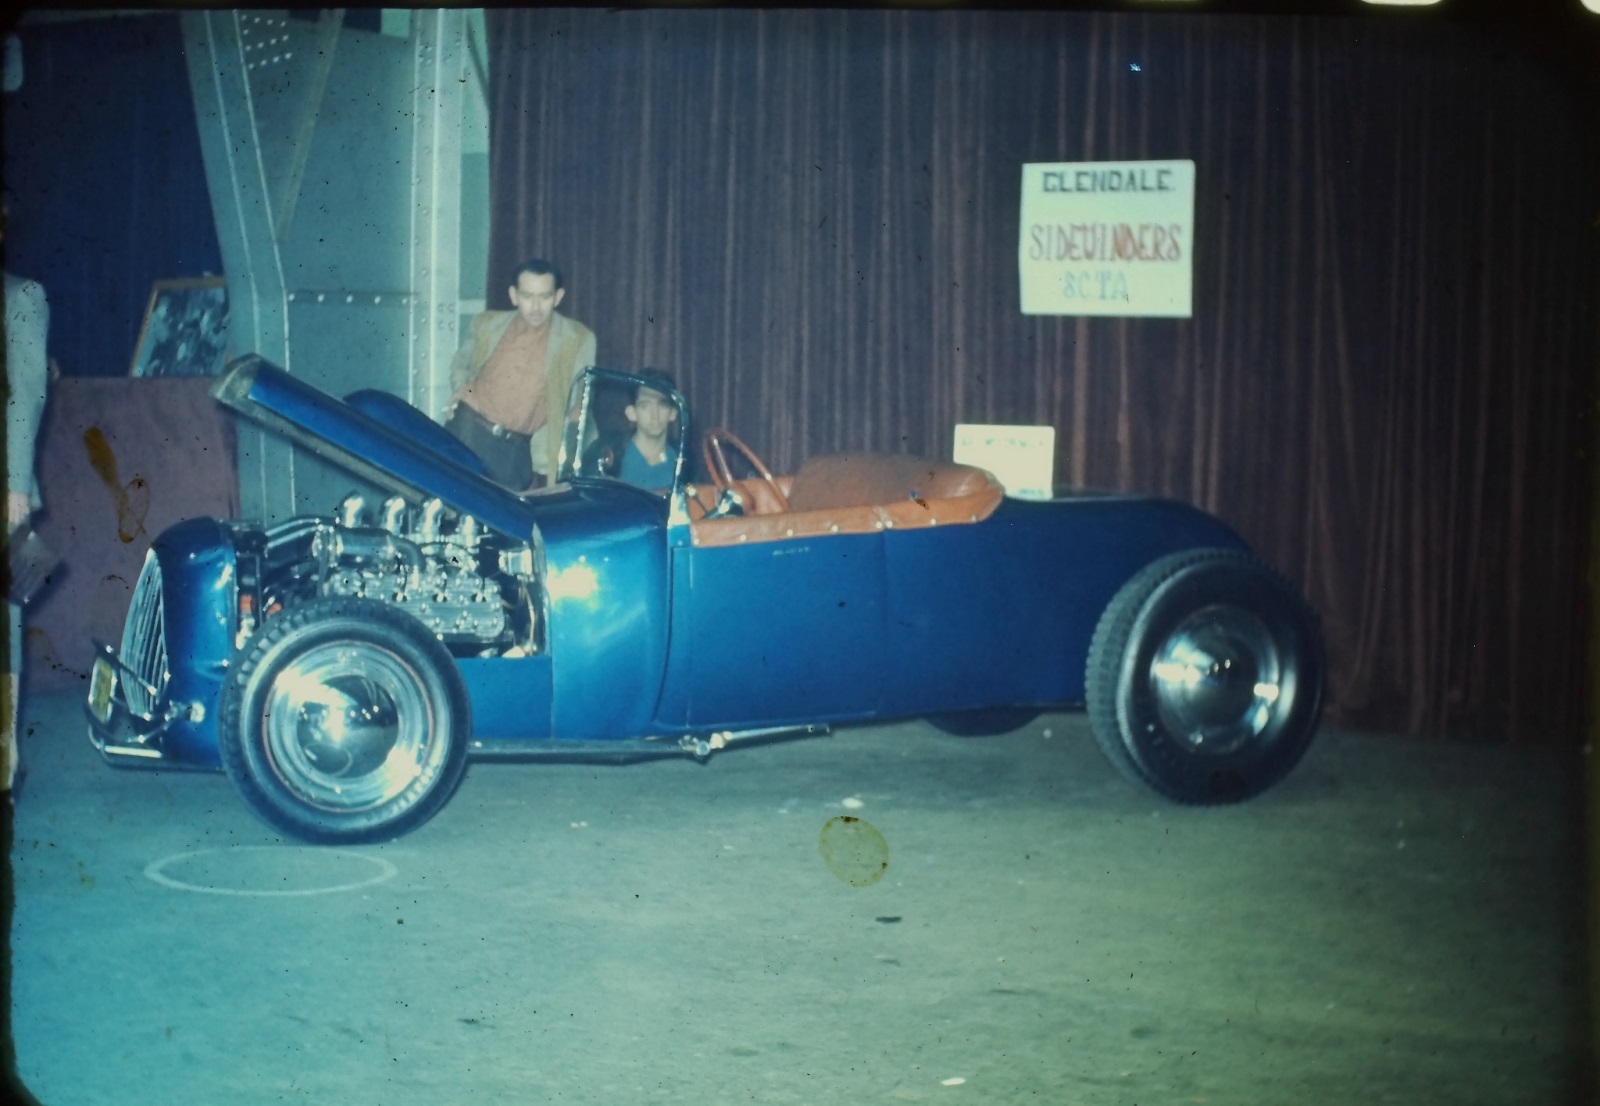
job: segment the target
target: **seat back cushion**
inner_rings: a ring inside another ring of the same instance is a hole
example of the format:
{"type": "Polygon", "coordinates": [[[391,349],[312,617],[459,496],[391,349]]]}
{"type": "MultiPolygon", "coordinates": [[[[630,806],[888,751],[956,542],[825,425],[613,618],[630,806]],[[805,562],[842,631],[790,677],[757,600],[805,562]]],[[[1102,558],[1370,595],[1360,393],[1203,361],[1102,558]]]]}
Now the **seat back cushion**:
{"type": "Polygon", "coordinates": [[[791,510],[798,512],[832,508],[886,505],[918,499],[951,498],[981,490],[990,479],[982,469],[916,457],[841,454],[817,457],[806,461],[795,476],[789,498],[791,510]]]}

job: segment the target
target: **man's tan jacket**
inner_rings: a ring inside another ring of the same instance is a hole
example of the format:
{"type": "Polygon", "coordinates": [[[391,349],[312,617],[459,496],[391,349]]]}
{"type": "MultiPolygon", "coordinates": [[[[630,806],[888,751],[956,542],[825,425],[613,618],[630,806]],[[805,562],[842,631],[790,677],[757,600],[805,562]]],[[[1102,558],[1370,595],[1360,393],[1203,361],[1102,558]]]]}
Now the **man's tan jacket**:
{"type": "MultiPolygon", "coordinates": [[[[546,389],[547,423],[533,434],[530,447],[533,470],[553,481],[557,469],[560,445],[560,430],[565,414],[569,390],[578,371],[596,364],[596,343],[594,334],[581,323],[555,311],[551,319],[551,329],[546,357],[546,389]]],[[[471,322],[468,337],[453,359],[450,372],[451,395],[455,396],[476,377],[516,316],[515,310],[496,310],[479,313],[471,322]]]]}

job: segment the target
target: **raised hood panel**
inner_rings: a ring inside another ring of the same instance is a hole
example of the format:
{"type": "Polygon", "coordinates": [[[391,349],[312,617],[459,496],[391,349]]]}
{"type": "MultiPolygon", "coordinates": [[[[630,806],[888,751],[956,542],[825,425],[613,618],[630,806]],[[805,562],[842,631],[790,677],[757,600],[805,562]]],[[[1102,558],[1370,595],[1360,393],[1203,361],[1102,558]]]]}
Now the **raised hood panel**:
{"type": "MultiPolygon", "coordinates": [[[[536,507],[487,478],[426,445],[430,437],[449,433],[413,408],[404,405],[405,427],[382,421],[299,380],[254,354],[232,361],[211,391],[213,398],[244,417],[360,477],[416,502],[433,496],[520,541],[530,538],[536,507]]],[[[567,498],[571,491],[559,485],[534,496],[553,499],[567,498]]]]}

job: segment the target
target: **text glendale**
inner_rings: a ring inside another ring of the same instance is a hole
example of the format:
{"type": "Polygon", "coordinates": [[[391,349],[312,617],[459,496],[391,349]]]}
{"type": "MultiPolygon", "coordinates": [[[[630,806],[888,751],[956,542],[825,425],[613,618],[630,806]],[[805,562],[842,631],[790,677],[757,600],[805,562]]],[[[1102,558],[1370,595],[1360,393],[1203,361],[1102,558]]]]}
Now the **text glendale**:
{"type": "Polygon", "coordinates": [[[1077,169],[1072,171],[1050,170],[1042,173],[1043,191],[1050,193],[1129,192],[1172,192],[1172,170],[1168,168],[1153,169],[1141,167],[1137,168],[1077,169]]]}

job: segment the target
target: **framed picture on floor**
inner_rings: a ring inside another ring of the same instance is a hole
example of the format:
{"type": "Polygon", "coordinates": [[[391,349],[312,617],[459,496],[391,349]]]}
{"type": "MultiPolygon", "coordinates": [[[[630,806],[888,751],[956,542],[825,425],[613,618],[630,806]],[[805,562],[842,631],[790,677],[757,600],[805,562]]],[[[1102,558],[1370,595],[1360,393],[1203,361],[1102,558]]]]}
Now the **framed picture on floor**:
{"type": "Polygon", "coordinates": [[[226,361],[228,312],[226,282],[221,276],[156,281],[154,285],[130,367],[130,377],[216,376],[226,361]]]}

